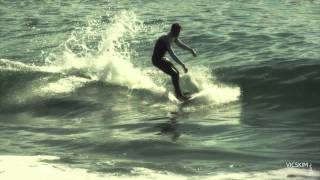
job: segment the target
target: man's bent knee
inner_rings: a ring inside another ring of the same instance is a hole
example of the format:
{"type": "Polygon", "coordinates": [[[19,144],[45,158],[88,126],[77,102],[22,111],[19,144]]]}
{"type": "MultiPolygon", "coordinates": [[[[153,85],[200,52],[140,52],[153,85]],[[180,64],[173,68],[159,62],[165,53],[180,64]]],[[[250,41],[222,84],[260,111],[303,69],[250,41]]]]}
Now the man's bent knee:
{"type": "Polygon", "coordinates": [[[162,57],[161,60],[165,61],[169,61],[170,60],[166,57],[162,57]]]}
{"type": "Polygon", "coordinates": [[[174,78],[179,78],[179,72],[174,71],[171,75],[173,79],[174,78]]]}

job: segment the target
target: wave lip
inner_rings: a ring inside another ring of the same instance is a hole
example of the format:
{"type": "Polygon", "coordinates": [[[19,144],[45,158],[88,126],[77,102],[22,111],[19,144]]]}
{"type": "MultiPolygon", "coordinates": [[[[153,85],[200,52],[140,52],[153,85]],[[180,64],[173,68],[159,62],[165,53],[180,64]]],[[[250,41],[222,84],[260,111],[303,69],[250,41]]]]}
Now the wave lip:
{"type": "Polygon", "coordinates": [[[267,103],[272,105],[276,104],[280,104],[285,107],[289,107],[295,106],[299,107],[303,106],[308,108],[315,107],[319,107],[320,103],[318,100],[320,88],[319,83],[320,75],[319,71],[320,65],[316,60],[309,60],[301,59],[299,60],[284,62],[285,61],[275,63],[269,62],[263,64],[247,66],[227,67],[217,69],[214,73],[218,80],[224,82],[238,85],[242,91],[242,101],[243,101],[249,104],[263,104],[267,103]]]}

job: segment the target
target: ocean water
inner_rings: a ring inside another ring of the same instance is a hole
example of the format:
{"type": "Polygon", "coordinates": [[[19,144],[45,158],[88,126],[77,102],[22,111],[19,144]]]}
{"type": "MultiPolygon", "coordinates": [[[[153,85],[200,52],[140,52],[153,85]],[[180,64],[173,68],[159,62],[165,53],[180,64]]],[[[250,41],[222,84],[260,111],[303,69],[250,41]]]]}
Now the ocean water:
{"type": "MultiPolygon", "coordinates": [[[[30,160],[20,160],[21,156],[51,156],[45,162],[55,167],[68,167],[67,172],[82,169],[78,174],[83,175],[83,171],[97,175],[90,179],[126,179],[130,178],[177,179],[319,179],[320,155],[320,84],[320,0],[231,0],[227,1],[217,0],[164,0],[160,1],[98,0],[37,1],[33,0],[1,0],[0,5],[0,152],[1,161],[0,176],[6,173],[5,167],[14,161],[25,162],[35,167],[30,160]],[[179,22],[182,27],[180,38],[190,46],[197,49],[198,57],[194,58],[190,53],[174,47],[176,53],[190,70],[185,75],[180,67],[181,84],[184,91],[199,92],[199,97],[187,103],[180,103],[174,98],[170,79],[151,65],[151,57],[154,43],[159,36],[167,33],[174,22],[179,22]],[[303,163],[308,166],[290,167],[287,163],[303,163]],[[8,155],[16,157],[10,159],[8,155]]],[[[80,179],[76,172],[69,179],[80,179]]]]}

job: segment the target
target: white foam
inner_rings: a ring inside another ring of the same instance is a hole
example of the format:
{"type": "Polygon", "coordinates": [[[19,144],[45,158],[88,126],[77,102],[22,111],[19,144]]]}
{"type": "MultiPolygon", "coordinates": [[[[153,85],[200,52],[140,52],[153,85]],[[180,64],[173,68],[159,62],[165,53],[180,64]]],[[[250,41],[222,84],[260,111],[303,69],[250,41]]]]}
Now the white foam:
{"type": "MultiPolygon", "coordinates": [[[[131,58],[132,51],[129,46],[130,37],[139,32],[141,24],[134,13],[123,11],[113,17],[111,21],[102,32],[97,31],[98,34],[102,39],[95,53],[86,52],[82,57],[78,55],[66,46],[66,50],[64,52],[62,57],[51,63],[51,66],[60,67],[62,71],[67,72],[74,69],[83,70],[93,79],[115,84],[127,87],[131,89],[147,89],[158,92],[165,92],[164,88],[154,83],[150,77],[144,74],[140,68],[133,65],[131,58]]],[[[67,43],[75,43],[78,41],[72,41],[78,37],[71,36],[67,43]]],[[[85,44],[79,44],[83,49],[87,49],[85,44]]],[[[89,31],[91,34],[96,32],[89,31]]]]}
{"type": "Polygon", "coordinates": [[[130,37],[138,33],[141,27],[141,24],[133,12],[121,11],[110,20],[111,22],[105,25],[99,24],[103,27],[99,31],[90,24],[79,32],[74,32],[65,43],[65,48],[62,54],[50,54],[46,60],[46,65],[42,66],[31,65],[20,62],[10,61],[11,60],[0,59],[0,70],[13,71],[29,71],[36,72],[55,73],[60,76],[60,79],[53,78],[49,75],[35,80],[22,90],[22,92],[16,92],[11,96],[20,101],[24,101],[37,96],[46,96],[64,93],[69,93],[91,81],[102,81],[126,87],[130,89],[146,89],[158,93],[164,93],[166,88],[154,82],[150,76],[145,73],[138,67],[134,66],[131,60],[131,49],[129,46],[130,37]],[[83,39],[91,39],[94,37],[100,37],[98,49],[94,49],[92,53],[83,39]],[[81,56],[72,50],[68,45],[81,46],[81,56]],[[49,56],[54,58],[51,61],[49,56]]]}
{"type": "Polygon", "coordinates": [[[74,91],[76,88],[80,87],[87,82],[89,82],[89,80],[88,79],[74,76],[67,76],[69,77],[62,78],[54,82],[49,83],[34,89],[34,90],[32,91],[37,92],[43,96],[53,95],[67,93],[74,91]]]}
{"type": "Polygon", "coordinates": [[[0,71],[3,70],[8,71],[31,72],[52,72],[57,72],[59,71],[55,68],[49,68],[45,66],[37,66],[33,64],[26,64],[21,62],[8,60],[6,59],[0,59],[0,71]]]}
{"type": "MultiPolygon", "coordinates": [[[[162,180],[169,179],[182,180],[193,179],[216,180],[225,180],[229,179],[236,180],[251,179],[258,180],[281,179],[320,179],[320,171],[315,170],[292,168],[286,168],[275,170],[271,170],[260,172],[253,171],[253,172],[212,172],[212,174],[203,176],[188,176],[175,174],[164,171],[157,171],[140,167],[136,167],[131,173],[135,175],[125,175],[109,173],[99,173],[89,172],[85,169],[67,167],[67,165],[53,164],[40,161],[47,160],[55,160],[59,159],[58,157],[48,156],[0,156],[0,180],[16,180],[20,179],[27,180],[69,180],[106,180],[104,179],[112,180],[135,179],[143,180],[147,179],[162,180]]],[[[226,171],[230,168],[235,168],[231,166],[226,168],[226,171]]]]}
{"type": "MultiPolygon", "coordinates": [[[[190,68],[188,74],[182,75],[188,78],[181,77],[185,80],[181,88],[184,91],[189,91],[193,92],[195,90],[188,90],[185,86],[193,86],[197,88],[199,92],[195,93],[190,101],[194,102],[191,104],[215,104],[215,105],[228,103],[233,102],[238,100],[241,94],[240,87],[234,87],[228,86],[224,84],[216,82],[214,78],[210,72],[209,68],[201,66],[195,66],[190,68]]],[[[173,102],[179,102],[174,96],[169,94],[169,99],[173,102]]]]}

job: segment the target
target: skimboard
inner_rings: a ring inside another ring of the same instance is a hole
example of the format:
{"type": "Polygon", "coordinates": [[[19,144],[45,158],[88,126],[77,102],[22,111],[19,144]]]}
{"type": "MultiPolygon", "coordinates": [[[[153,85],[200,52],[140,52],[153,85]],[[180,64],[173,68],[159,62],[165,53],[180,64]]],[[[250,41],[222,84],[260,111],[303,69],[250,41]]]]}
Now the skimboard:
{"type": "Polygon", "coordinates": [[[207,104],[209,100],[207,96],[208,95],[202,92],[196,92],[194,93],[184,93],[187,97],[188,95],[188,99],[184,100],[185,101],[180,101],[180,104],[184,105],[193,104],[191,105],[207,104]]]}
{"type": "Polygon", "coordinates": [[[183,100],[179,100],[182,102],[180,103],[185,103],[191,101],[196,98],[195,94],[196,96],[196,93],[186,92],[187,93],[183,93],[185,97],[186,95],[187,99],[183,100]]]}

